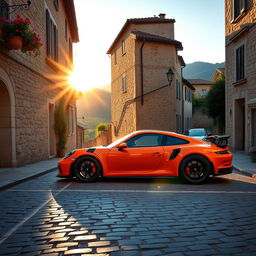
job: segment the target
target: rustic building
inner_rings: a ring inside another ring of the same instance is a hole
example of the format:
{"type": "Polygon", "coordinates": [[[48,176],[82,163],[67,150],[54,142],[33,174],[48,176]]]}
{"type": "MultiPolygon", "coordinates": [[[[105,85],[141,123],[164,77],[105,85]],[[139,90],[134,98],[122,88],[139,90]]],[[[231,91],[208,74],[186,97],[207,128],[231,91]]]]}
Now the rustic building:
{"type": "MultiPolygon", "coordinates": [[[[1,8],[1,14],[13,20],[18,13],[24,19],[29,18],[31,22],[31,26],[40,34],[44,45],[40,50],[41,54],[36,57],[30,56],[25,54],[19,50],[9,50],[2,47],[0,50],[0,143],[2,149],[0,153],[0,167],[17,166],[33,162],[47,159],[56,155],[56,145],[57,139],[54,130],[54,113],[55,107],[61,97],[64,95],[66,104],[66,111],[68,123],[68,135],[67,150],[76,147],[76,109],[75,98],[65,83],[58,83],[62,80],[63,70],[70,68],[72,63],[72,43],[79,42],[75,11],[73,0],[58,1],[44,0],[39,1],[33,1],[28,10],[21,9],[11,12],[8,16],[8,9],[1,8]]],[[[13,4],[20,4],[20,1],[3,1],[0,3],[13,4]]]]}
{"type": "Polygon", "coordinates": [[[256,41],[256,0],[225,0],[225,10],[226,60],[226,72],[225,76],[226,80],[226,133],[231,134],[231,146],[233,150],[242,150],[246,152],[256,151],[256,65],[255,67],[256,59],[255,43],[256,41]]]}
{"type": "MultiPolygon", "coordinates": [[[[182,90],[183,86],[182,77],[182,69],[184,66],[184,61],[179,58],[177,52],[183,49],[182,43],[174,39],[174,26],[175,20],[165,18],[165,14],[161,14],[157,17],[128,19],[110,47],[107,53],[111,55],[111,80],[112,102],[112,121],[114,133],[113,138],[117,138],[125,135],[133,131],[143,129],[158,129],[182,132],[182,90]],[[166,73],[171,69],[174,75],[172,82],[168,84],[166,73]]],[[[191,95],[191,87],[189,86],[188,91],[191,95]]]]}

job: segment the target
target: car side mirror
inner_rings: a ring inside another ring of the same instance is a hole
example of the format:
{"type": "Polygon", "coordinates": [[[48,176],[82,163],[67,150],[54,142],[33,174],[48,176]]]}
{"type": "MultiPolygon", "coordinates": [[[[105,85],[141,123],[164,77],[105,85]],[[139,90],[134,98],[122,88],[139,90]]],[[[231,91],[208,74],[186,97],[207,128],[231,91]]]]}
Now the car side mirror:
{"type": "Polygon", "coordinates": [[[118,146],[118,150],[121,151],[125,148],[127,148],[127,144],[126,143],[122,143],[118,146]]]}

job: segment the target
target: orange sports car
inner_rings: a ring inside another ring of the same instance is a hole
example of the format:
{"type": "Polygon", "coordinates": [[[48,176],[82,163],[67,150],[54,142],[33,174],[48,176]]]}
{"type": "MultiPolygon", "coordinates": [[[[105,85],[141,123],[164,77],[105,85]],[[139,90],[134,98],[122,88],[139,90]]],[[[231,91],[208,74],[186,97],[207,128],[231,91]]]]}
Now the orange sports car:
{"type": "Polygon", "coordinates": [[[92,182],[97,180],[101,177],[126,176],[178,176],[188,183],[197,184],[205,183],[209,176],[227,174],[232,172],[232,154],[228,149],[227,142],[229,135],[217,136],[208,136],[204,142],[184,135],[166,131],[145,130],[134,132],[118,140],[107,146],[81,149],[76,149],[67,154],[64,158],[59,161],[58,177],[74,177],[83,182],[92,182]]]}

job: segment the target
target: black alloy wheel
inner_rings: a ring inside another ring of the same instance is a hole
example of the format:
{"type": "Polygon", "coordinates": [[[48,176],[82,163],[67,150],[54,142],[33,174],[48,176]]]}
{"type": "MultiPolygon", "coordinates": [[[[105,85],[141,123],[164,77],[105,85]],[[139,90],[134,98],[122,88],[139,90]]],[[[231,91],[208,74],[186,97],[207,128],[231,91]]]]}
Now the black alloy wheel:
{"type": "Polygon", "coordinates": [[[202,184],[206,182],[208,180],[210,172],[210,168],[211,168],[210,164],[208,160],[202,156],[198,155],[190,155],[183,160],[180,166],[179,174],[182,179],[187,183],[194,184],[202,184]]]}
{"type": "Polygon", "coordinates": [[[75,176],[80,180],[78,181],[87,182],[93,182],[97,180],[98,180],[101,175],[102,168],[98,161],[94,158],[89,156],[85,156],[77,160],[77,161],[74,166],[74,172],[75,176]]]}

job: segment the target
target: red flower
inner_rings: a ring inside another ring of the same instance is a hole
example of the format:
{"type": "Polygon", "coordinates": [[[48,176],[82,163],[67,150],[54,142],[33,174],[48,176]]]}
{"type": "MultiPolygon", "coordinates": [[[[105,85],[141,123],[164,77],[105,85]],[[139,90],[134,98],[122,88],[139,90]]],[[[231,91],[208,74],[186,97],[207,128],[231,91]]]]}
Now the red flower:
{"type": "Polygon", "coordinates": [[[17,32],[20,32],[19,29],[14,30],[17,32]]]}
{"type": "Polygon", "coordinates": [[[25,21],[27,24],[31,24],[31,22],[29,18],[26,18],[25,21]]]}

